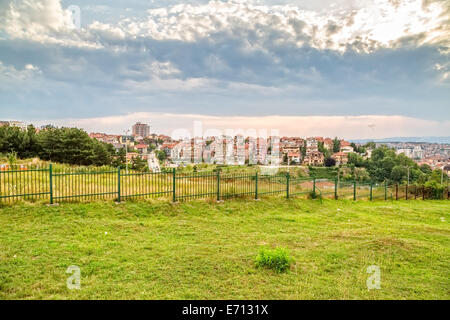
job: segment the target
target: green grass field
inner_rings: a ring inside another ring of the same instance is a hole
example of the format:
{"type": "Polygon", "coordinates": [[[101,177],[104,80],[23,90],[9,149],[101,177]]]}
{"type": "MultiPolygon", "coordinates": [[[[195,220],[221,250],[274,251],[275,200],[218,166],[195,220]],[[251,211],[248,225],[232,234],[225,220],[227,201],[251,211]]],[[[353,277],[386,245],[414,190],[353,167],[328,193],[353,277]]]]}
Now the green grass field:
{"type": "Polygon", "coordinates": [[[174,204],[163,202],[146,202],[71,204],[50,207],[39,204],[23,204],[0,208],[0,299],[450,299],[450,201],[396,201],[354,202],[347,200],[324,200],[323,205],[318,201],[294,199],[289,200],[273,198],[269,200],[238,199],[221,203],[196,201],[174,204]],[[285,274],[255,267],[255,258],[261,247],[273,248],[282,247],[287,249],[294,262],[285,274]],[[66,270],[71,264],[81,268],[81,290],[69,290],[66,286],[66,270]],[[365,272],[370,265],[378,265],[381,270],[381,290],[368,290],[366,284],[369,275],[365,272]]]}

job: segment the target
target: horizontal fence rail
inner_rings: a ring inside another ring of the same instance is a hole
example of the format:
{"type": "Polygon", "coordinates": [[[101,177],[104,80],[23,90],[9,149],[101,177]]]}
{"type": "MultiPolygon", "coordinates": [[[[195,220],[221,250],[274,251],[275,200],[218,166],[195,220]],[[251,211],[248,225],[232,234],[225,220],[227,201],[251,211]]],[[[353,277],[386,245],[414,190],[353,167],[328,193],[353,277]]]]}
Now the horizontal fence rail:
{"type": "Polygon", "coordinates": [[[167,198],[174,202],[195,199],[210,199],[219,201],[232,198],[247,197],[257,199],[267,196],[341,199],[358,200],[408,200],[449,199],[450,191],[448,185],[443,192],[417,185],[404,185],[381,183],[364,183],[353,181],[345,181],[299,177],[294,177],[287,173],[280,173],[273,175],[261,175],[257,173],[231,173],[209,172],[177,173],[175,168],[171,171],[158,173],[142,172],[128,170],[101,168],[93,170],[76,168],[64,169],[55,168],[51,165],[47,167],[19,165],[0,171],[0,203],[11,203],[19,201],[35,201],[44,200],[50,203],[101,200],[111,200],[119,202],[130,199],[167,198]]]}

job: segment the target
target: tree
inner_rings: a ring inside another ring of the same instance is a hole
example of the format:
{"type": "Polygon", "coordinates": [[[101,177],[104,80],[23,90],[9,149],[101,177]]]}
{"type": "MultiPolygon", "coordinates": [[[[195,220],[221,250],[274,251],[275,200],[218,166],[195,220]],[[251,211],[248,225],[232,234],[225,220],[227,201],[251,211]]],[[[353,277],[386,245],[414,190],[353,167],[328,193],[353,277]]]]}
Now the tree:
{"type": "Polygon", "coordinates": [[[121,147],[113,159],[112,161],[112,165],[115,167],[125,168],[126,166],[126,149],[121,147]]]}
{"type": "Polygon", "coordinates": [[[349,153],[348,156],[348,165],[353,165],[356,167],[366,167],[366,162],[363,157],[356,153],[349,153]]]}
{"type": "Polygon", "coordinates": [[[330,157],[329,157],[325,159],[324,163],[326,167],[332,167],[336,165],[336,160],[330,157]]]}
{"type": "Polygon", "coordinates": [[[149,171],[147,161],[138,156],[132,158],[131,165],[132,169],[139,171],[149,171]]]}
{"type": "Polygon", "coordinates": [[[331,151],[325,148],[324,143],[319,141],[318,144],[318,149],[322,154],[323,152],[324,158],[329,158],[331,155],[331,151]]]}
{"type": "Polygon", "coordinates": [[[407,168],[403,166],[399,165],[397,165],[392,169],[391,173],[391,177],[390,175],[391,180],[397,183],[400,183],[406,179],[407,175],[407,168]]]}
{"type": "Polygon", "coordinates": [[[372,141],[367,143],[366,143],[364,147],[367,149],[376,149],[376,143],[372,141]]]}
{"type": "Polygon", "coordinates": [[[167,155],[164,151],[160,150],[155,150],[156,157],[157,157],[160,162],[162,162],[166,160],[167,159],[167,155]]]}
{"type": "Polygon", "coordinates": [[[341,142],[336,136],[335,139],[333,141],[333,152],[335,153],[340,151],[341,142]]]}
{"type": "Polygon", "coordinates": [[[422,164],[420,167],[420,169],[424,174],[429,175],[433,172],[432,171],[431,167],[427,164],[422,164]]]}
{"type": "Polygon", "coordinates": [[[115,150],[103,143],[89,137],[87,133],[82,130],[75,128],[46,128],[39,133],[37,140],[40,146],[39,155],[41,159],[48,160],[56,162],[73,164],[78,165],[111,165],[115,154],[115,150]]]}
{"type": "Polygon", "coordinates": [[[37,148],[36,140],[35,135],[35,131],[34,127],[30,126],[27,130],[23,130],[17,127],[7,125],[0,127],[0,153],[9,153],[13,152],[17,153],[17,157],[22,158],[26,158],[36,156],[37,148]]]}

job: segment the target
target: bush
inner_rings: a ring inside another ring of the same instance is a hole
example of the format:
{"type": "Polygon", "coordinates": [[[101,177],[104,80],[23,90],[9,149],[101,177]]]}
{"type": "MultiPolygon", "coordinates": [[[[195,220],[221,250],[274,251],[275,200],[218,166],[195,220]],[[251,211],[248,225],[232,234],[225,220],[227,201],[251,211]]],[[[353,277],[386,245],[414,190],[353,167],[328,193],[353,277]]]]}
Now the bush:
{"type": "Polygon", "coordinates": [[[431,180],[425,183],[425,189],[427,190],[429,199],[435,199],[433,200],[439,199],[443,199],[444,197],[444,191],[445,187],[439,183],[431,180]]]}
{"type": "Polygon", "coordinates": [[[256,266],[259,268],[265,268],[272,269],[280,273],[287,271],[289,268],[291,263],[291,259],[286,249],[281,248],[277,248],[272,250],[271,249],[261,248],[259,253],[256,258],[256,266]]]}

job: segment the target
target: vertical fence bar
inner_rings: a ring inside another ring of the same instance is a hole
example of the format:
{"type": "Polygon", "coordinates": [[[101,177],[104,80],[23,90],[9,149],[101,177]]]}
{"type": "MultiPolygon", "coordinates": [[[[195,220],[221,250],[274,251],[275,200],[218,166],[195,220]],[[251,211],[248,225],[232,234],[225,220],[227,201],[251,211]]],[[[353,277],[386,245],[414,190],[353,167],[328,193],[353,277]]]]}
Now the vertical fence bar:
{"type": "Polygon", "coordinates": [[[373,199],[373,182],[371,182],[370,185],[370,201],[374,200],[373,199]]]}
{"type": "Polygon", "coordinates": [[[396,198],[397,201],[398,199],[398,197],[399,187],[397,183],[395,186],[396,198]]]}
{"type": "Polygon", "coordinates": [[[289,172],[287,172],[286,177],[286,196],[288,200],[290,196],[290,176],[289,172]]]}
{"type": "Polygon", "coordinates": [[[353,190],[353,200],[356,201],[356,193],[357,185],[356,181],[354,181],[353,190]]]}
{"type": "Polygon", "coordinates": [[[117,182],[118,186],[118,201],[120,204],[121,200],[121,169],[122,168],[118,167],[118,178],[117,182]]]}
{"type": "Polygon", "coordinates": [[[334,189],[335,193],[335,200],[338,200],[338,179],[335,179],[335,191],[334,189]]]}
{"type": "Polygon", "coordinates": [[[255,177],[255,198],[257,201],[258,197],[258,172],[256,172],[255,177]]]}
{"type": "Polygon", "coordinates": [[[49,167],[49,176],[50,198],[50,203],[52,206],[53,202],[53,175],[52,164],[50,164],[49,167]]]}
{"type": "Polygon", "coordinates": [[[405,200],[408,200],[409,184],[406,185],[405,200]]]}
{"type": "Polygon", "coordinates": [[[315,198],[316,190],[316,180],[314,177],[313,182],[313,195],[315,198]]]}
{"type": "Polygon", "coordinates": [[[216,190],[217,196],[217,201],[220,201],[220,171],[217,171],[216,175],[217,183],[216,189],[218,190],[216,190]]]}
{"type": "Polygon", "coordinates": [[[387,182],[385,179],[384,186],[384,198],[386,202],[387,199],[387,182]]]}
{"type": "Polygon", "coordinates": [[[173,197],[172,198],[173,202],[176,202],[176,168],[173,168],[172,175],[172,182],[173,184],[172,189],[172,193],[173,197]]]}

